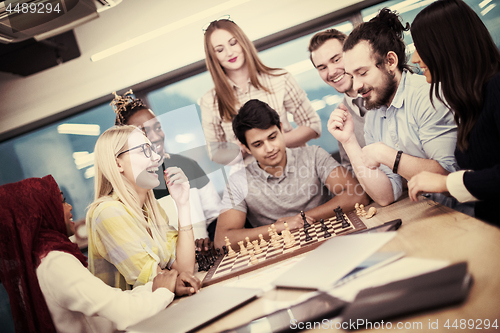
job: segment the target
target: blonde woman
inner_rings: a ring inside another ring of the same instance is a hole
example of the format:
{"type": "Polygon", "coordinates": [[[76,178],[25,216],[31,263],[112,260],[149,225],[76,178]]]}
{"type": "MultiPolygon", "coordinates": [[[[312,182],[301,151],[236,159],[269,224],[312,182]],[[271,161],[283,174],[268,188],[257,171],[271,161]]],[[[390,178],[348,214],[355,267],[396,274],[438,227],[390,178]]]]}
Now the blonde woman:
{"type": "Polygon", "coordinates": [[[267,103],[270,107],[278,112],[283,126],[285,142],[287,147],[294,147],[303,146],[307,141],[321,136],[321,121],[304,92],[290,74],[284,70],[265,66],[261,61],[253,44],[241,29],[235,23],[228,19],[220,19],[210,23],[204,34],[204,44],[206,59],[206,64],[214,83],[214,88],[207,92],[201,99],[200,104],[203,127],[207,143],[211,146],[212,159],[218,162],[216,150],[219,145],[213,143],[228,142],[238,144],[246,152],[233,133],[231,121],[238,112],[240,107],[251,99],[257,99],[267,103]],[[287,113],[291,114],[298,127],[293,129],[287,117],[287,113]]]}
{"type": "Polygon", "coordinates": [[[95,199],[89,208],[86,220],[89,237],[89,270],[109,285],[125,289],[145,284],[153,279],[163,269],[175,269],[180,272],[176,286],[176,295],[190,294],[198,290],[201,281],[193,277],[194,261],[194,237],[190,220],[189,197],[189,182],[181,169],[174,167],[165,170],[165,179],[171,194],[178,207],[179,225],[178,231],[168,224],[168,218],[155,199],[152,189],[160,184],[156,172],[161,157],[156,153],[155,148],[141,130],[134,126],[117,126],[109,129],[102,134],[97,141],[95,148],[95,199]]]}

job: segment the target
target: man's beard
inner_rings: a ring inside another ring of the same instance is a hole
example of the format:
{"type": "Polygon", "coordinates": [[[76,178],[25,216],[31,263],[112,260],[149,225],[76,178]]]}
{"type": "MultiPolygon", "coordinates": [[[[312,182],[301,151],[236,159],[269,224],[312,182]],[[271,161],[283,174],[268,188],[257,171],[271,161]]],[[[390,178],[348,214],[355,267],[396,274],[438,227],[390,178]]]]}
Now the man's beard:
{"type": "Polygon", "coordinates": [[[371,87],[363,89],[360,93],[364,93],[372,88],[372,97],[373,93],[377,93],[374,95],[378,96],[376,100],[371,99],[369,100],[365,98],[363,99],[365,103],[365,109],[370,110],[377,109],[383,106],[388,104],[391,98],[394,94],[397,88],[397,83],[395,79],[395,74],[391,73],[384,69],[382,72],[383,74],[383,80],[382,87],[378,88],[373,88],[371,87]]]}

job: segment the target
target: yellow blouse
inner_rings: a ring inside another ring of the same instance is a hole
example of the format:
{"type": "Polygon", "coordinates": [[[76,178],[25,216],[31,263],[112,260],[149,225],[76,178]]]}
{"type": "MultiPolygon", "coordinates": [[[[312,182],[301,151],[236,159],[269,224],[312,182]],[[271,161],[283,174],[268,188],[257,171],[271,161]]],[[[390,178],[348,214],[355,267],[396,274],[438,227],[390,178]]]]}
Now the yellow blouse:
{"type": "Polygon", "coordinates": [[[148,217],[148,223],[151,235],[145,227],[142,215],[139,219],[115,196],[109,200],[99,204],[91,214],[90,223],[87,227],[89,238],[89,270],[108,285],[126,290],[141,285],[153,280],[157,273],[157,266],[170,268],[175,259],[175,253],[178,233],[176,229],[168,224],[168,218],[163,209],[159,207],[161,213],[167,222],[165,225],[155,226],[148,217]]]}

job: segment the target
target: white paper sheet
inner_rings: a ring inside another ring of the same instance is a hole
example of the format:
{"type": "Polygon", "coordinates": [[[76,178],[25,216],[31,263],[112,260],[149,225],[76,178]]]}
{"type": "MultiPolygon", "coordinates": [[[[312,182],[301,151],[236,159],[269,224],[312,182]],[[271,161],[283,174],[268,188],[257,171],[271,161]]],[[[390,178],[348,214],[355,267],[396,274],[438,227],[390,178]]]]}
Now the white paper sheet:
{"type": "Polygon", "coordinates": [[[347,283],[327,291],[332,295],[352,303],[358,292],[364,289],[378,286],[419,275],[440,269],[449,265],[449,261],[443,260],[426,259],[410,257],[405,257],[371,272],[356,278],[347,283]]]}
{"type": "Polygon", "coordinates": [[[397,232],[386,232],[383,233],[347,235],[330,239],[305,256],[305,258],[296,264],[289,270],[280,275],[273,283],[276,287],[310,289],[328,289],[335,283],[355,268],[362,262],[373,254],[382,246],[395,236],[397,232]]]}

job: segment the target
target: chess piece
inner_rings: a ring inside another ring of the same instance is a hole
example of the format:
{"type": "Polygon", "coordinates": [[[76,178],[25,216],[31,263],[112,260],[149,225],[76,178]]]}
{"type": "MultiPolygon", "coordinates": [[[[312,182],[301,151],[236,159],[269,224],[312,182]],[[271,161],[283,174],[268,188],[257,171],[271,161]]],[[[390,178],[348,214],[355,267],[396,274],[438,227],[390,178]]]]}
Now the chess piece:
{"type": "Polygon", "coordinates": [[[336,219],[338,222],[342,221],[343,217],[343,215],[344,215],[342,210],[340,206],[338,206],[334,211],[336,215],[336,219]]]}
{"type": "Polygon", "coordinates": [[[324,219],[320,219],[321,227],[320,231],[321,229],[321,231],[325,231],[327,230],[327,226],[324,224],[324,219]]]}
{"type": "Polygon", "coordinates": [[[255,252],[255,254],[259,254],[262,253],[262,249],[260,247],[258,243],[258,240],[256,240],[252,241],[252,242],[255,252]]]}
{"type": "Polygon", "coordinates": [[[253,249],[253,246],[249,239],[249,237],[246,237],[245,240],[247,243],[246,249],[248,250],[253,249]]]}
{"type": "Polygon", "coordinates": [[[216,248],[216,255],[218,259],[221,255],[221,252],[220,248],[216,248]]]}
{"type": "Polygon", "coordinates": [[[332,236],[330,232],[329,232],[327,227],[324,231],[324,238],[327,238],[332,236]]]}
{"type": "Polygon", "coordinates": [[[282,233],[285,233],[284,238],[284,246],[285,248],[289,248],[293,246],[294,244],[293,236],[291,235],[290,231],[286,232],[286,230],[282,233]]]}
{"type": "Polygon", "coordinates": [[[347,220],[345,215],[343,213],[342,218],[342,223],[341,227],[344,228],[349,228],[350,226],[349,222],[347,220]]]}
{"type": "Polygon", "coordinates": [[[195,258],[198,265],[198,272],[201,272],[202,271],[201,260],[199,253],[199,252],[197,249],[195,252],[195,258]]]}
{"type": "Polygon", "coordinates": [[[255,255],[253,250],[251,250],[249,251],[250,259],[250,263],[253,265],[257,264],[259,261],[257,257],[255,255]]]}
{"type": "Polygon", "coordinates": [[[364,205],[362,204],[360,204],[360,216],[365,217],[366,215],[367,214],[365,208],[364,210],[364,205]]]}
{"type": "Polygon", "coordinates": [[[229,246],[228,255],[227,253],[228,258],[232,258],[236,256],[236,252],[229,246]]]}
{"type": "Polygon", "coordinates": [[[228,253],[228,251],[226,245],[223,245],[222,248],[223,251],[223,255],[227,255],[228,253]]]}
{"type": "Polygon", "coordinates": [[[277,233],[276,228],[274,224],[271,224],[272,231],[275,236],[276,236],[276,240],[279,241],[281,238],[281,236],[277,233]]]}
{"type": "Polygon", "coordinates": [[[305,229],[309,228],[311,226],[308,222],[304,212],[302,211],[301,210],[300,214],[303,220],[304,224],[303,226],[304,228],[305,229]]]}
{"type": "Polygon", "coordinates": [[[281,245],[277,238],[277,235],[273,234],[271,241],[271,245],[275,248],[277,249],[281,247],[281,245]]]}
{"type": "Polygon", "coordinates": [[[248,254],[248,250],[246,249],[244,245],[244,241],[239,241],[238,244],[240,247],[240,254],[243,256],[248,254]]]}
{"type": "MultiPolygon", "coordinates": [[[[237,255],[236,254],[234,250],[233,250],[230,245],[232,245],[226,235],[225,237],[225,241],[226,245],[225,246],[227,250],[227,254],[229,258],[232,258],[237,255]]],[[[223,248],[224,250],[224,247],[223,248]]]]}
{"type": "Polygon", "coordinates": [[[260,242],[260,246],[263,247],[267,246],[268,244],[263,237],[263,235],[261,234],[259,234],[260,242]]]}
{"type": "Polygon", "coordinates": [[[209,255],[206,255],[206,260],[208,264],[208,268],[212,267],[213,266],[215,262],[214,258],[211,254],[207,254],[209,255]]]}
{"type": "Polygon", "coordinates": [[[284,222],[285,230],[288,232],[290,232],[290,230],[287,222],[284,222]]]}
{"type": "Polygon", "coordinates": [[[312,238],[309,233],[307,229],[304,229],[305,234],[306,236],[305,241],[307,242],[312,240],[312,238]]]}
{"type": "Polygon", "coordinates": [[[369,219],[374,216],[377,212],[377,209],[374,207],[370,207],[367,213],[366,214],[365,218],[369,219]]]}
{"type": "Polygon", "coordinates": [[[356,203],[354,207],[355,207],[356,213],[359,217],[360,214],[359,205],[359,203],[356,203]]]}

